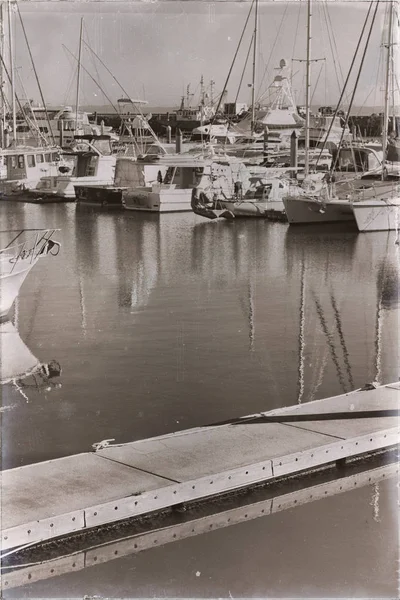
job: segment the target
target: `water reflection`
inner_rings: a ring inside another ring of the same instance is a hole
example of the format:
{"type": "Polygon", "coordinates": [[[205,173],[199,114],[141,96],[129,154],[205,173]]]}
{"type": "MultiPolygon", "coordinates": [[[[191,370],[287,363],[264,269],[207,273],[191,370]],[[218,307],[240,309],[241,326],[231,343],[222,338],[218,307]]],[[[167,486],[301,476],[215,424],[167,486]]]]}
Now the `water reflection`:
{"type": "MultiPolygon", "coordinates": [[[[40,362],[33,354],[21,337],[14,323],[10,320],[4,320],[0,322],[0,384],[4,386],[7,384],[16,389],[26,402],[29,402],[29,397],[32,391],[39,392],[44,391],[48,392],[55,388],[61,387],[61,383],[57,380],[61,374],[61,365],[54,359],[48,362],[40,362]]],[[[3,403],[2,409],[7,411],[8,405],[3,403]]],[[[7,399],[7,393],[3,390],[3,398],[7,399]]]]}
{"type": "MultiPolygon", "coordinates": [[[[396,247],[394,237],[387,233],[360,235],[351,228],[290,228],[284,224],[260,220],[203,222],[191,213],[156,215],[94,212],[70,205],[18,205],[11,214],[7,205],[0,215],[26,226],[60,227],[62,248],[58,261],[28,280],[22,291],[19,330],[35,355],[43,347],[57,346],[58,357],[68,375],[60,395],[60,413],[75,416],[63,422],[63,433],[57,441],[57,456],[85,451],[96,441],[111,438],[124,442],[231,418],[232,414],[247,414],[339,394],[374,380],[385,382],[397,380],[398,320],[396,247]]],[[[25,460],[54,457],[53,425],[32,415],[39,438],[48,442],[26,450],[25,460]]],[[[21,425],[16,423],[8,454],[22,457],[21,425]]]]}

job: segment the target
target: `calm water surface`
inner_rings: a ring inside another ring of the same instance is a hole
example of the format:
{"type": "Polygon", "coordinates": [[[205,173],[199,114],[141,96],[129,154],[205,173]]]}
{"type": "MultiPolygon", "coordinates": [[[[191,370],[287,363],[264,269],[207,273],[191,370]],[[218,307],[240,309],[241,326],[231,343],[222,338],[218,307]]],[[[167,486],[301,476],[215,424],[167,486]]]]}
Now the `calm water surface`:
{"type": "MultiPolygon", "coordinates": [[[[16,356],[16,380],[2,387],[2,443],[3,469],[91,450],[92,443],[107,439],[125,442],[283,406],[339,394],[374,380],[384,383],[398,380],[398,248],[395,232],[360,234],[351,226],[295,227],[262,221],[206,222],[192,214],[159,215],[92,211],[70,204],[36,205],[0,203],[1,228],[56,227],[63,248],[58,256],[41,261],[25,281],[11,319],[16,356]],[[58,377],[22,376],[26,351],[43,364],[59,364],[63,372],[58,377]]],[[[373,520],[370,501],[375,489],[369,487],[283,513],[188,540],[19,590],[21,597],[79,597],[86,593],[104,596],[305,596],[320,595],[391,596],[396,595],[396,512],[390,508],[396,482],[382,486],[380,521],[373,520]]]]}

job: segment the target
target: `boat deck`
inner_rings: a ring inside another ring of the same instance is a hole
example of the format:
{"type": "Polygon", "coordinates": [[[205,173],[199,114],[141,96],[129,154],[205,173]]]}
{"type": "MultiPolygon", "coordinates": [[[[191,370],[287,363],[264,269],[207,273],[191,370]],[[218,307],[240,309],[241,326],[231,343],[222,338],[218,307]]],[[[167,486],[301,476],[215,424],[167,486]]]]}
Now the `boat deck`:
{"type": "Polygon", "coordinates": [[[340,460],[392,447],[398,443],[400,429],[398,417],[400,382],[371,389],[358,390],[340,396],[250,416],[247,423],[240,419],[227,423],[196,428],[154,438],[118,445],[100,444],[95,451],[20,467],[2,473],[2,548],[7,549],[51,539],[71,533],[146,514],[186,502],[202,499],[262,482],[310,470],[340,460]],[[379,417],[367,418],[357,417],[357,411],[383,411],[379,417]],[[346,413],[346,418],[334,419],[329,413],[346,413]],[[253,417],[272,418],[278,422],[261,422],[253,417]],[[305,420],[312,413],[314,420],[305,420]]]}

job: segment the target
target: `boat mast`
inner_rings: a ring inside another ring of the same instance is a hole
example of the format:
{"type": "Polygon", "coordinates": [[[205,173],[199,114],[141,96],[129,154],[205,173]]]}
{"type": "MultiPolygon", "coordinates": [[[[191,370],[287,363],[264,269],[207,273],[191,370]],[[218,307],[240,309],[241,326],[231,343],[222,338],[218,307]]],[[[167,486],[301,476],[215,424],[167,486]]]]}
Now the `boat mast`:
{"type": "Polygon", "coordinates": [[[11,14],[11,0],[8,0],[8,18],[9,40],[9,47],[11,84],[12,108],[13,135],[13,141],[16,142],[16,115],[15,92],[15,78],[14,67],[13,44],[14,44],[13,39],[12,25],[11,14]]]}
{"type": "Polygon", "coordinates": [[[75,127],[75,134],[77,134],[78,126],[78,115],[79,105],[80,83],[81,61],[82,48],[83,28],[83,22],[84,20],[82,16],[80,27],[80,40],[79,44],[78,63],[77,79],[76,102],[75,127]]]}
{"type": "Polygon", "coordinates": [[[255,90],[256,76],[257,54],[257,38],[258,16],[258,0],[255,0],[255,21],[254,28],[253,51],[253,59],[252,82],[252,110],[251,131],[251,135],[253,135],[255,130],[255,90]]]}
{"type": "Polygon", "coordinates": [[[393,1],[391,1],[389,7],[389,25],[388,30],[387,51],[386,62],[385,85],[384,112],[382,140],[382,149],[383,153],[382,168],[382,179],[384,179],[385,175],[386,154],[388,138],[389,120],[389,103],[390,71],[390,66],[392,54],[392,39],[393,17],[393,1]]]}
{"type": "MultiPolygon", "coordinates": [[[[4,134],[6,123],[6,116],[5,91],[4,70],[2,61],[0,61],[0,104],[1,120],[0,145],[3,149],[5,145],[4,134]]],[[[0,51],[2,58],[4,55],[4,50],[5,46],[4,41],[4,18],[3,1],[0,4],[0,51]]]]}
{"type": "Polygon", "coordinates": [[[309,163],[310,119],[310,112],[311,70],[310,66],[311,64],[310,60],[311,54],[311,21],[312,17],[311,0],[307,0],[307,43],[306,66],[306,105],[305,128],[305,165],[304,169],[305,173],[305,177],[307,177],[309,173],[309,163]]]}

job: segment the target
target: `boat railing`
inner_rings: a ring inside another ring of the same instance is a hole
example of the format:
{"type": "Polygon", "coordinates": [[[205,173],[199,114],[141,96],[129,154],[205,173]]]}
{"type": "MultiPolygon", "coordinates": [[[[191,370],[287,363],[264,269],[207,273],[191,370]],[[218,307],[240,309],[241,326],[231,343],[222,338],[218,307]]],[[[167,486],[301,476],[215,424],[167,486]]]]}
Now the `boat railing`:
{"type": "Polygon", "coordinates": [[[2,234],[11,233],[15,234],[5,247],[0,249],[0,262],[3,266],[8,263],[9,267],[6,272],[11,275],[17,264],[23,261],[27,261],[30,265],[39,258],[48,254],[57,255],[60,249],[60,243],[52,239],[55,232],[61,230],[55,229],[33,229],[11,230],[1,232],[2,234]],[[18,241],[25,233],[32,234],[29,238],[18,241]]]}

